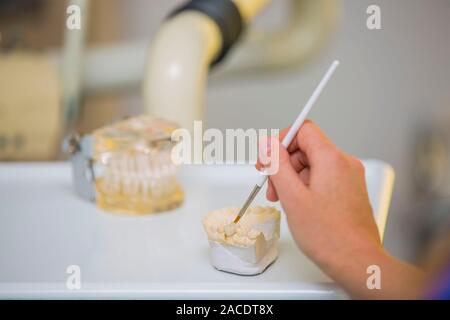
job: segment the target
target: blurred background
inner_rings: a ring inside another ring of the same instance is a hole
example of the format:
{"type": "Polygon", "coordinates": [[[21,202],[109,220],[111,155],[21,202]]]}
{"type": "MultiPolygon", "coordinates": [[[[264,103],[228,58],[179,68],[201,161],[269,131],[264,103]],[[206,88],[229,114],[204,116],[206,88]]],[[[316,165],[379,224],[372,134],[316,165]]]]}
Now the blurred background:
{"type": "MultiPolygon", "coordinates": [[[[256,71],[257,67],[241,68],[246,36],[223,64],[212,71],[205,97],[205,118],[208,128],[284,128],[294,118],[331,61],[339,58],[342,64],[311,116],[340,148],[361,158],[376,158],[390,163],[396,171],[396,181],[384,244],[393,255],[412,261],[420,261],[421,253],[438,235],[448,234],[450,227],[450,45],[448,33],[450,29],[450,2],[446,0],[376,0],[381,10],[382,30],[369,30],[366,25],[367,9],[375,1],[357,0],[338,0],[330,16],[330,31],[321,39],[320,48],[307,56],[256,71]]],[[[142,91],[142,83],[147,50],[164,18],[183,1],[167,0],[94,0],[89,2],[89,12],[85,17],[87,27],[73,39],[65,26],[67,2],[58,0],[0,0],[0,161],[57,161],[65,158],[60,150],[62,138],[70,132],[86,133],[126,116],[143,113],[145,109],[142,91]],[[115,62],[129,72],[122,84],[105,81],[115,62]]],[[[290,0],[278,0],[272,2],[251,25],[251,35],[257,37],[282,27],[293,8],[290,0]]]]}

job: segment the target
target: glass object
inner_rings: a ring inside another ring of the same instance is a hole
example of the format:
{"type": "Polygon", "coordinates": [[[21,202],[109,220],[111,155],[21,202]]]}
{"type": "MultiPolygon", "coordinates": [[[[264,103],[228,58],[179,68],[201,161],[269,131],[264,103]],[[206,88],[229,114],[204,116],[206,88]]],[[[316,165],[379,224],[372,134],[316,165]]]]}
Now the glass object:
{"type": "Polygon", "coordinates": [[[170,210],[177,207],[183,202],[184,194],[176,178],[176,166],[171,160],[171,151],[173,144],[171,140],[171,133],[178,127],[174,123],[146,116],[140,116],[127,119],[109,126],[104,127],[93,132],[93,164],[95,180],[96,200],[98,206],[106,211],[122,212],[132,214],[143,214],[170,210]]]}

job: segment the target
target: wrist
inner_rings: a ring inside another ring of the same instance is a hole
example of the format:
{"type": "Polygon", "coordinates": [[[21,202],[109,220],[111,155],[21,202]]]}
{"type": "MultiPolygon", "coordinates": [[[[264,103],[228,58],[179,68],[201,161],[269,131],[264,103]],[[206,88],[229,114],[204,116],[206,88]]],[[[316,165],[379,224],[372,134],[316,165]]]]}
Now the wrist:
{"type": "Polygon", "coordinates": [[[420,297],[423,291],[424,275],[421,270],[413,266],[403,262],[388,254],[380,244],[370,241],[359,244],[345,254],[345,256],[335,257],[324,270],[340,286],[353,297],[365,299],[414,299],[420,297]]]}
{"type": "Polygon", "coordinates": [[[369,278],[375,270],[380,270],[380,274],[391,258],[379,243],[371,239],[363,240],[359,239],[359,241],[354,240],[352,246],[343,244],[340,246],[340,250],[335,250],[329,254],[321,261],[319,265],[324,272],[334,280],[334,281],[351,295],[355,297],[366,297],[365,293],[369,290],[367,284],[369,278]]]}
{"type": "Polygon", "coordinates": [[[316,263],[320,266],[322,270],[332,277],[338,276],[347,272],[351,271],[356,268],[360,269],[364,267],[373,264],[374,261],[379,261],[385,259],[386,253],[382,246],[378,241],[374,241],[371,237],[353,234],[347,237],[329,247],[328,250],[320,250],[315,256],[316,263]]]}

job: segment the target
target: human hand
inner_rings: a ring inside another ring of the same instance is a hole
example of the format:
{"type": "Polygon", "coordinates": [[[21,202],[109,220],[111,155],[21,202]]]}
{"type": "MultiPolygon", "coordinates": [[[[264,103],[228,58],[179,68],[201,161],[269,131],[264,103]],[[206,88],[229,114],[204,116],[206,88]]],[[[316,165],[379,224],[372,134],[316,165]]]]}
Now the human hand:
{"type": "MultiPolygon", "coordinates": [[[[299,248],[325,272],[335,280],[351,294],[357,297],[373,297],[374,293],[381,297],[399,297],[405,292],[400,292],[402,284],[394,281],[400,272],[415,278],[418,274],[407,274],[413,268],[391,257],[384,251],[370,205],[365,179],[364,167],[360,160],[339,150],[314,123],[308,121],[303,124],[287,151],[280,143],[279,148],[279,171],[269,177],[267,197],[270,201],[280,201],[286,214],[289,227],[293,237],[299,248]],[[366,285],[368,266],[374,264],[381,266],[388,272],[386,279],[391,279],[394,287],[382,292],[369,292],[366,285]]],[[[280,134],[280,140],[286,135],[287,129],[280,134]]]]}

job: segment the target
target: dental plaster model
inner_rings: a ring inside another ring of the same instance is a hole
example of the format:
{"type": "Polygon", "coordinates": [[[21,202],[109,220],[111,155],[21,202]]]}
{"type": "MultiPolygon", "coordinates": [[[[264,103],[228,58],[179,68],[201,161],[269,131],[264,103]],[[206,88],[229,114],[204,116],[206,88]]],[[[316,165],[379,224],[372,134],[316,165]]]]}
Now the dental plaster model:
{"type": "Polygon", "coordinates": [[[262,273],[276,258],[278,254],[278,250],[277,246],[280,232],[280,212],[276,209],[272,207],[258,207],[250,208],[238,223],[234,225],[233,221],[239,212],[239,208],[228,208],[210,212],[203,220],[203,226],[209,238],[211,263],[216,269],[242,275],[254,275],[262,273]]]}
{"type": "Polygon", "coordinates": [[[138,116],[98,129],[93,133],[94,141],[94,161],[96,200],[98,206],[108,211],[115,211],[133,214],[142,214],[173,209],[182,203],[184,195],[175,175],[176,171],[176,166],[171,160],[170,152],[172,147],[171,134],[177,127],[174,123],[167,121],[146,116],[138,116]]]}

